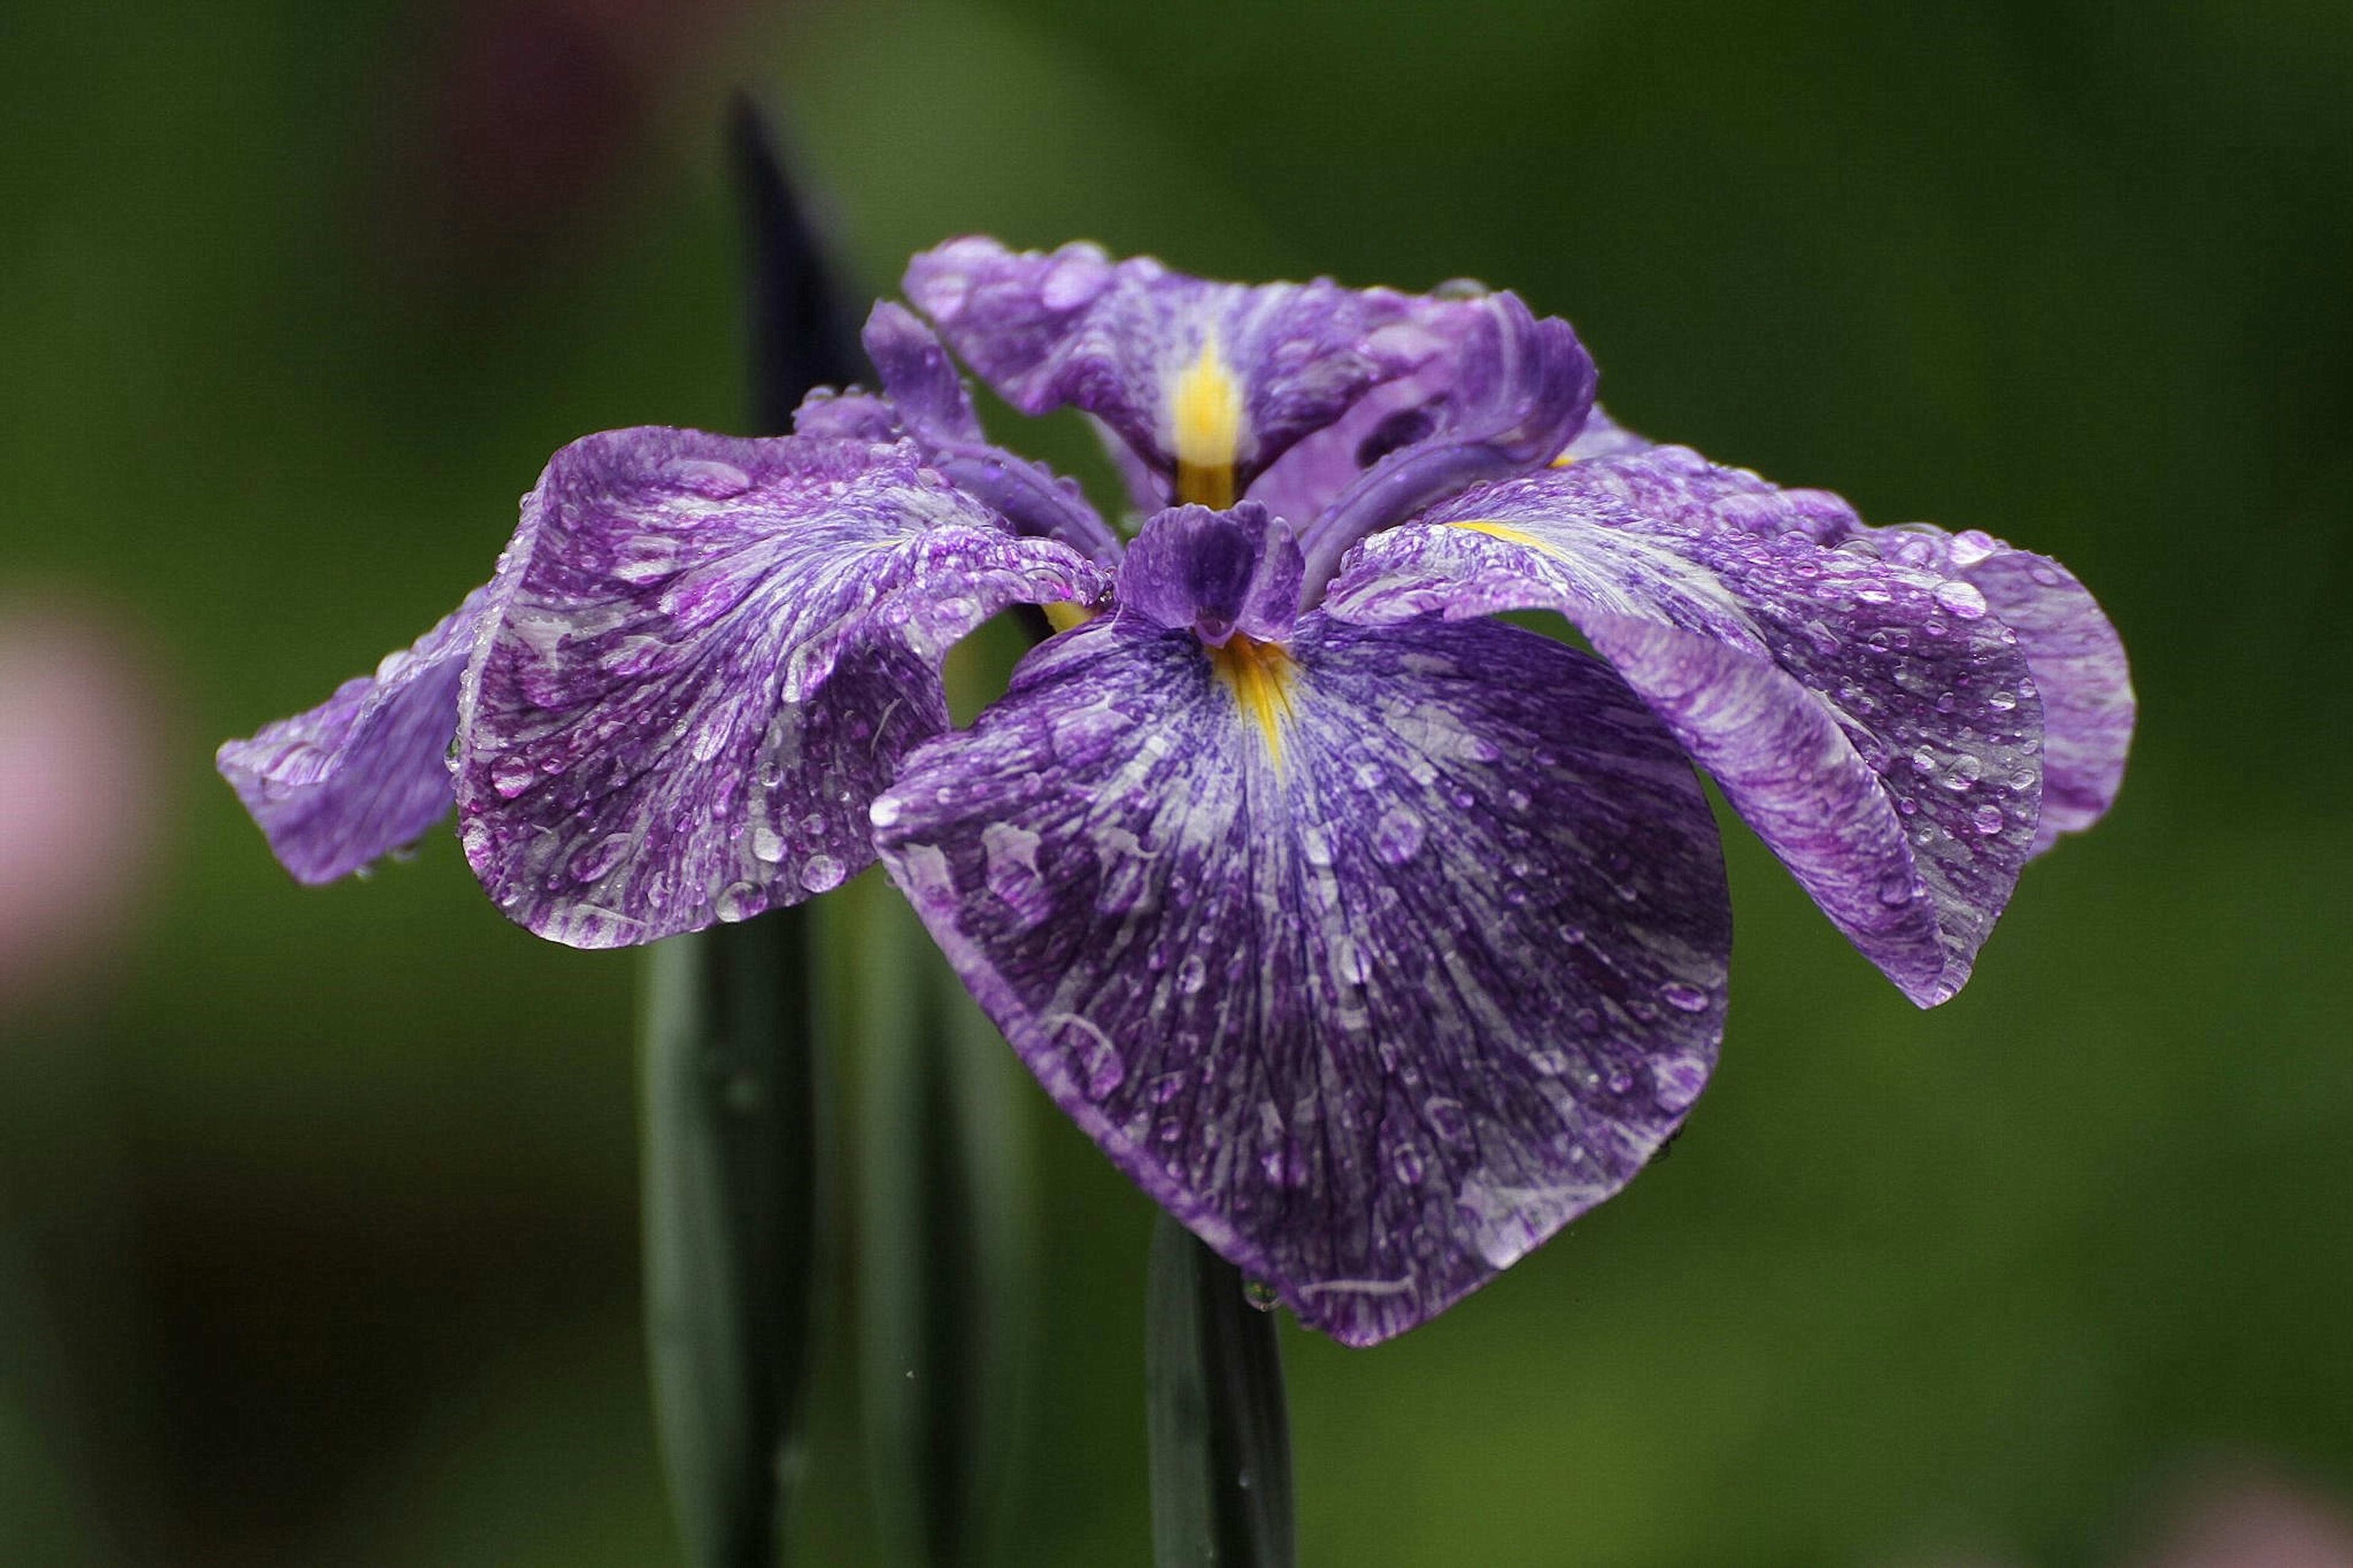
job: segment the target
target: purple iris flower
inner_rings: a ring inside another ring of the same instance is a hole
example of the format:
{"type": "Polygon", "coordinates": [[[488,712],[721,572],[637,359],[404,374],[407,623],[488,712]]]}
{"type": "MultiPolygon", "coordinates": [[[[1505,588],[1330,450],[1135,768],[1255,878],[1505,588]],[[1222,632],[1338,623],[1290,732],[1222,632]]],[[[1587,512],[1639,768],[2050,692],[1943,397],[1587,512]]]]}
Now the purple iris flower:
{"type": "Polygon", "coordinates": [[[455,802],[465,853],[493,899],[533,931],[585,948],[645,942],[825,892],[878,858],[1046,1089],[1145,1191],[1314,1326],[1361,1345],[1424,1321],[1627,1183],[1676,1130],[1711,1072],[1723,1028],[1731,921],[1717,832],[1694,763],[1863,953],[1923,1006],[1954,994],[2028,858],[2100,816],[2117,790],[2134,714],[2123,649],[2091,596],[2056,563],[1975,532],[1872,528],[1828,492],[1784,489],[1620,429],[1593,406],[1593,366],[1571,330],[1504,293],[1215,284],[1082,246],[1029,255],[965,238],[915,258],[902,306],[878,305],[865,333],[882,392],[819,395],[774,440],[645,428],[588,437],[553,458],[492,580],[423,638],[314,710],[223,747],[219,763],[298,878],[338,878],[423,832],[455,802]],[[1072,487],[987,440],[949,349],[1025,414],[1075,405],[1114,437],[1145,522],[1126,544],[1072,487]],[[940,669],[956,639],[1014,604],[1046,605],[1060,627],[968,729],[950,727],[940,669]],[[1559,612],[1592,653],[1490,617],[1528,608],[1559,612]]]}

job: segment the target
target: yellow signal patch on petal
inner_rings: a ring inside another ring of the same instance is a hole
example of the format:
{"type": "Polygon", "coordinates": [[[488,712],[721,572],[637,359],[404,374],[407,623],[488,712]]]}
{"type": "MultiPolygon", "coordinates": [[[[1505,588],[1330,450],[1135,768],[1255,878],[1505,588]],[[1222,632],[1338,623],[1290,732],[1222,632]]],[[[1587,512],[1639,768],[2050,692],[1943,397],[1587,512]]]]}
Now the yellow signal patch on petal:
{"type": "Polygon", "coordinates": [[[1503,522],[1484,520],[1451,521],[1449,525],[1497,538],[1504,541],[1530,547],[1549,554],[1557,552],[1544,541],[1522,530],[1503,522]]]}
{"type": "Polygon", "coordinates": [[[1197,359],[1176,376],[1171,396],[1173,448],[1176,460],[1176,493],[1177,501],[1226,509],[1235,501],[1235,469],[1242,431],[1242,391],[1223,359],[1215,338],[1206,340],[1197,359]]]}
{"type": "Polygon", "coordinates": [[[1043,616],[1054,632],[1058,633],[1071,630],[1095,618],[1097,612],[1082,605],[1068,601],[1048,602],[1040,606],[1043,616]]]}
{"type": "Polygon", "coordinates": [[[1272,760],[1279,769],[1282,763],[1282,729],[1293,717],[1291,686],[1294,664],[1285,648],[1279,643],[1261,642],[1238,633],[1221,647],[1208,649],[1215,672],[1233,695],[1241,710],[1259,727],[1272,760]]]}

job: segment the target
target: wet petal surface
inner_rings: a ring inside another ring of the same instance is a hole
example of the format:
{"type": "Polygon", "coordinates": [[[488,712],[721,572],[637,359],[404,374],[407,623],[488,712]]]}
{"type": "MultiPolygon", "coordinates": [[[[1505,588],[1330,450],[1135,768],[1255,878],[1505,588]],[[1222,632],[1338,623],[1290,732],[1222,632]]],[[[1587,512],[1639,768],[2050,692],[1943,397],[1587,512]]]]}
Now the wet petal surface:
{"type": "Polygon", "coordinates": [[[2124,646],[2100,605],[2076,578],[2054,560],[2014,548],[1977,530],[1951,535],[1926,524],[1863,531],[1885,558],[1937,574],[1980,593],[1989,611],[2016,633],[2042,703],[2044,721],[2042,809],[2031,851],[2040,855],[2063,835],[2088,828],[2105,814],[2120,789],[2137,717],[2137,704],[2124,646]]]}
{"type": "Polygon", "coordinates": [[[1681,1121],[1715,1059],[1731,930],[1715,828],[1688,763],[1663,728],[1599,661],[1520,629],[1476,621],[1362,629],[1309,616],[1290,643],[1206,648],[1192,634],[1124,614],[1054,639],[1023,664],[1008,694],[972,727],[920,747],[872,811],[884,861],[972,989],[1053,1097],[1146,1192],[1316,1326],[1350,1343],[1371,1343],[1427,1319],[1623,1185],[1681,1121]]]}
{"type": "Polygon", "coordinates": [[[1070,245],[1050,253],[1015,253],[992,239],[957,239],[915,258],[906,273],[905,290],[953,348],[1018,409],[1032,415],[1070,404],[1100,416],[1162,479],[1161,498],[1225,507],[1295,440],[1338,419],[1371,385],[1413,369],[1440,350],[1440,341],[1417,319],[1428,302],[1386,289],[1350,290],[1327,279],[1255,286],[1213,282],[1172,271],[1148,257],[1113,262],[1095,246],[1070,245]]]}
{"type": "Polygon", "coordinates": [[[587,948],[633,943],[787,904],[838,885],[871,860],[866,807],[908,747],[946,726],[939,667],[952,643],[1008,604],[1095,597],[1108,589],[1098,571],[1065,544],[1012,535],[994,515],[923,466],[913,445],[795,437],[753,440],[650,427],[594,436],[558,453],[533,495],[491,595],[494,619],[469,670],[461,716],[458,796],[465,850],[486,888],[515,920],[543,935],[587,948]]]}
{"type": "Polygon", "coordinates": [[[481,617],[488,588],[478,589],[410,647],[387,656],[374,674],[345,682],[320,707],[266,726],[250,739],[225,742],[216,752],[216,764],[265,834],[276,856],[300,881],[314,884],[334,880],[413,842],[450,810],[453,799],[448,752],[457,727],[460,676],[481,617]]]}
{"type": "Polygon", "coordinates": [[[1361,545],[1335,581],[1326,608],[1345,618],[1374,623],[1432,613],[1463,616],[1535,606],[1559,610],[1615,663],[1842,931],[1916,1003],[1945,1001],[1962,985],[2034,839],[2042,788],[2042,709],[2016,637],[1973,592],[1927,572],[1816,542],[1852,513],[1822,491],[1785,491],[1672,447],[1596,459],[1473,490],[1361,545]]]}

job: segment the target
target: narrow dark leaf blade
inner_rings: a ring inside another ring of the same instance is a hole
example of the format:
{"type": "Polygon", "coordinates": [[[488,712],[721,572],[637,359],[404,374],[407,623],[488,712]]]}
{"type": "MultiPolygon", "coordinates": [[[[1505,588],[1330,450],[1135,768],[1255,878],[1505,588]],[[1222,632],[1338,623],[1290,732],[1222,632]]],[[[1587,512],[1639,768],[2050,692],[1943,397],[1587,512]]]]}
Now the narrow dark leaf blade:
{"type": "Polygon", "coordinates": [[[728,155],[742,217],[749,371],[754,427],[765,435],[788,431],[793,412],[813,386],[844,386],[867,376],[867,361],[858,343],[858,324],[822,242],[821,233],[791,179],[775,126],[750,96],[739,93],[730,102],[726,132],[728,155]]]}
{"type": "Polygon", "coordinates": [[[859,1074],[860,1179],[860,1286],[861,1390],[878,1520],[893,1562],[955,1568],[982,1559],[1004,1497],[1028,1340],[1027,1291],[1032,1259],[1029,1171],[1018,1065],[893,889],[875,880],[860,886],[852,978],[857,998],[849,1041],[859,1074]]]}
{"type": "Polygon", "coordinates": [[[1294,1563],[1293,1503],[1287,1405],[1273,1316],[1252,1306],[1239,1272],[1165,1213],[1157,1218],[1152,1245],[1146,1302],[1146,1389],[1155,1564],[1161,1568],[1288,1568],[1294,1563]]]}
{"type": "Polygon", "coordinates": [[[810,1007],[808,921],[797,916],[725,926],[659,943],[647,952],[642,1025],[642,1218],[649,1366],[665,1474],[695,1568],[755,1568],[774,1562],[790,1445],[806,1381],[820,1233],[819,1076],[810,1007]]]}

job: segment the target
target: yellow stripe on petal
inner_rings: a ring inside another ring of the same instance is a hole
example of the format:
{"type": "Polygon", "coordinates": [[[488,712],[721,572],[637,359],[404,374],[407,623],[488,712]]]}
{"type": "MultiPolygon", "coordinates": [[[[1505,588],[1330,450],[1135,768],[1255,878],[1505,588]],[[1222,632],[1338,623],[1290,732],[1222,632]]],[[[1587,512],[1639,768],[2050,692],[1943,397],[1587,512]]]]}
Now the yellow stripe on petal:
{"type": "Polygon", "coordinates": [[[1240,710],[1260,728],[1271,759],[1279,769],[1282,763],[1282,729],[1293,717],[1291,684],[1295,665],[1282,644],[1262,642],[1237,634],[1222,646],[1208,650],[1215,673],[1233,695],[1240,710]]]}
{"type": "Polygon", "coordinates": [[[1206,340],[1197,359],[1177,375],[1171,393],[1174,450],[1176,460],[1176,500],[1222,509],[1232,506],[1235,499],[1235,471],[1242,429],[1242,391],[1223,359],[1215,338],[1206,340]]]}
{"type": "Polygon", "coordinates": [[[1069,631],[1095,618],[1097,612],[1082,605],[1069,601],[1048,602],[1039,607],[1050,627],[1057,633],[1069,631]]]}
{"type": "Polygon", "coordinates": [[[1506,542],[1529,547],[1549,554],[1557,554],[1556,551],[1543,540],[1512,525],[1489,520],[1472,520],[1451,522],[1448,525],[1488,535],[1506,542]]]}

